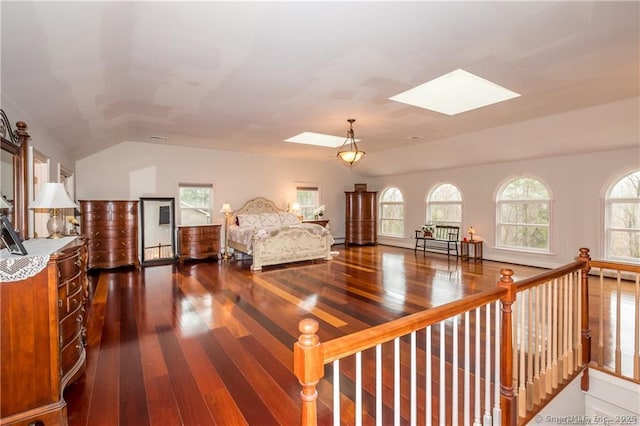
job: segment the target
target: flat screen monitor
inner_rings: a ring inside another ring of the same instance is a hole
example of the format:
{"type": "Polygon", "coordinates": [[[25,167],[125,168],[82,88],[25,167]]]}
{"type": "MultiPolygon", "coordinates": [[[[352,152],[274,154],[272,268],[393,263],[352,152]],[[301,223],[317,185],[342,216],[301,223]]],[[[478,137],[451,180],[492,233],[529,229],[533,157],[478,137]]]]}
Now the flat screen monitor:
{"type": "Polygon", "coordinates": [[[0,215],[0,221],[2,226],[2,230],[1,237],[2,241],[7,248],[9,253],[19,255],[26,255],[27,252],[22,243],[20,238],[9,220],[6,215],[0,215]]]}

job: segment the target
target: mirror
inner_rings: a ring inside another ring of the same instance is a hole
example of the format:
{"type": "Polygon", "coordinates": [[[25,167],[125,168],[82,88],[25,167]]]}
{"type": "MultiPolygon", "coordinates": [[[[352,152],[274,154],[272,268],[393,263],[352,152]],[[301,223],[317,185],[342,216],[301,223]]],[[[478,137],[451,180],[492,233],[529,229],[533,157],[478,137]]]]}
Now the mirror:
{"type": "Polygon", "coordinates": [[[1,169],[0,186],[1,184],[0,194],[2,199],[0,199],[0,205],[2,208],[2,212],[7,215],[13,224],[14,194],[14,181],[13,154],[2,148],[1,155],[1,169]]]}
{"type": "Polygon", "coordinates": [[[148,265],[173,263],[175,260],[175,230],[174,207],[174,198],[156,198],[140,197],[140,212],[142,235],[142,265],[148,265]]]}
{"type": "Polygon", "coordinates": [[[16,124],[16,131],[12,130],[10,123],[4,111],[0,109],[0,139],[1,143],[0,158],[0,193],[2,200],[0,200],[0,213],[5,214],[22,238],[27,238],[28,234],[27,221],[27,198],[26,193],[27,169],[26,165],[27,157],[26,153],[28,141],[30,137],[27,131],[27,125],[19,120],[16,124]]]}

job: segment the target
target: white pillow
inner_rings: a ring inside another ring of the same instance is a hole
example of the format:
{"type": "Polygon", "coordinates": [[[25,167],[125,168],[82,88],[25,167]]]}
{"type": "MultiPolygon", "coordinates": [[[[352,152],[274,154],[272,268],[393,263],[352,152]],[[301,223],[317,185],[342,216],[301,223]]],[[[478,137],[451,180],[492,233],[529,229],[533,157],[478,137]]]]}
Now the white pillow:
{"type": "Polygon", "coordinates": [[[240,214],[236,217],[238,217],[239,226],[246,226],[257,227],[261,226],[261,220],[260,215],[254,214],[240,214]]]}
{"type": "Polygon", "coordinates": [[[300,223],[296,214],[292,213],[280,213],[279,215],[280,219],[280,223],[283,225],[295,225],[300,223]]]}
{"type": "Polygon", "coordinates": [[[278,214],[276,213],[261,213],[260,216],[262,226],[268,227],[279,226],[280,226],[280,218],[278,214]]]}

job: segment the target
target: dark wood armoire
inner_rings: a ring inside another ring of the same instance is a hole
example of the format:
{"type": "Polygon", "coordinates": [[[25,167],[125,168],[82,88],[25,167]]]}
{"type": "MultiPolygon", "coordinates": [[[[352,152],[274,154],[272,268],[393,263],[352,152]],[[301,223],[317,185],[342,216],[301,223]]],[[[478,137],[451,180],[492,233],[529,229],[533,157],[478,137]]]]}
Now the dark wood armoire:
{"type": "Polygon", "coordinates": [[[377,192],[369,191],[355,191],[353,192],[345,192],[346,200],[346,204],[345,245],[366,245],[377,244],[377,192]]]}

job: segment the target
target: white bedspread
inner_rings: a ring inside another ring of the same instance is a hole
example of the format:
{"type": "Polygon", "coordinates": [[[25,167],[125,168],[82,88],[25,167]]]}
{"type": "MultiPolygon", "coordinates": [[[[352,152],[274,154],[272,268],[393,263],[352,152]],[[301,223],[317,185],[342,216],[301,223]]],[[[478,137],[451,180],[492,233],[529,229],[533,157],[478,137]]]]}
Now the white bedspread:
{"type": "MultiPolygon", "coordinates": [[[[257,239],[264,239],[276,234],[283,229],[294,228],[299,228],[308,229],[315,234],[322,235],[330,235],[329,230],[322,226],[311,223],[297,223],[299,224],[291,225],[266,227],[244,226],[240,226],[233,224],[228,227],[229,236],[229,240],[243,245],[248,249],[247,254],[251,254],[252,248],[252,244],[254,233],[257,239]]],[[[331,240],[333,244],[333,237],[331,240]]]]}

